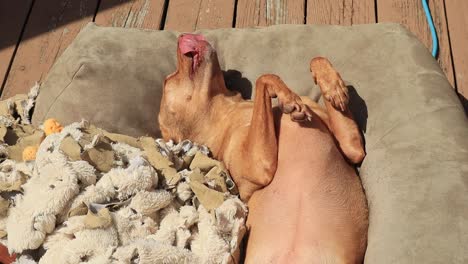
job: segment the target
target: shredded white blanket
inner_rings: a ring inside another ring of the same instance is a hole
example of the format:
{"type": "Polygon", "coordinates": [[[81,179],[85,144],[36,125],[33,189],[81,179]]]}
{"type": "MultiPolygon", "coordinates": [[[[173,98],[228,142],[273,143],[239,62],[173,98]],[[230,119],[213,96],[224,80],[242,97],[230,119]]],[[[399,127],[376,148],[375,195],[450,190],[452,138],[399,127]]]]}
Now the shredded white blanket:
{"type": "MultiPolygon", "coordinates": [[[[16,161],[6,158],[0,164],[0,231],[1,243],[7,246],[10,252],[19,254],[17,263],[141,263],[236,263],[239,256],[239,245],[245,231],[246,207],[234,193],[235,187],[221,163],[208,157],[208,150],[189,141],[184,141],[178,144],[147,138],[138,139],[109,133],[95,128],[85,121],[69,125],[60,132],[45,137],[39,147],[34,161],[16,161]]],[[[0,148],[1,153],[8,156],[8,150],[14,148],[3,144],[0,148]]],[[[15,124],[0,122],[10,133],[15,124]]]]}

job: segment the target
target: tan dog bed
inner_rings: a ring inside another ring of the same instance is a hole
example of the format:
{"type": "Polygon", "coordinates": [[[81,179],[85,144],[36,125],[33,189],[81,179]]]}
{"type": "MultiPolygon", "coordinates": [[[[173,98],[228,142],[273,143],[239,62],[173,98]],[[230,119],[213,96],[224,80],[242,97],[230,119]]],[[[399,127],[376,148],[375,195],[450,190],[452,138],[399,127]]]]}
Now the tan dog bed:
{"type": "MultiPolygon", "coordinates": [[[[426,48],[410,33],[401,26],[393,24],[378,24],[347,27],[327,26],[281,25],[262,29],[232,29],[205,31],[207,37],[217,50],[221,66],[226,72],[226,80],[228,87],[242,91],[244,97],[252,97],[254,80],[262,73],[277,73],[297,93],[318,100],[319,90],[311,80],[308,63],[311,58],[319,55],[328,57],[351,87],[351,107],[365,136],[367,156],[359,170],[370,205],[370,221],[368,246],[365,263],[468,263],[468,223],[468,124],[461,105],[437,63],[426,48]]],[[[104,28],[89,24],[78,36],[53,67],[42,87],[33,119],[35,125],[52,116],[68,124],[84,118],[110,131],[139,136],[148,134],[158,136],[157,116],[163,81],[166,75],[175,70],[176,32],[113,28],[104,28]]]]}

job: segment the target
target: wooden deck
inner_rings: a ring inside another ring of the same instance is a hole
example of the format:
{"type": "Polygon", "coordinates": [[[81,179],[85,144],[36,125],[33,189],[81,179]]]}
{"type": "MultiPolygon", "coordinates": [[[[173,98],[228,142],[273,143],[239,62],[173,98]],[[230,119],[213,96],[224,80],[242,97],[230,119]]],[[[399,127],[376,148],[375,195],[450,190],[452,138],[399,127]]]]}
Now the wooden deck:
{"type": "MultiPolygon", "coordinates": [[[[420,0],[46,0],[0,0],[0,72],[1,98],[8,98],[18,93],[24,93],[37,81],[42,81],[55,61],[87,22],[94,21],[101,26],[129,27],[191,31],[204,28],[219,28],[264,26],[278,24],[332,24],[347,25],[382,22],[398,22],[407,26],[430,50],[431,46],[431,36],[420,0]]],[[[428,0],[437,30],[440,46],[438,61],[451,84],[461,95],[461,99],[465,104],[468,97],[468,19],[464,13],[468,8],[468,0],[428,0]]]]}

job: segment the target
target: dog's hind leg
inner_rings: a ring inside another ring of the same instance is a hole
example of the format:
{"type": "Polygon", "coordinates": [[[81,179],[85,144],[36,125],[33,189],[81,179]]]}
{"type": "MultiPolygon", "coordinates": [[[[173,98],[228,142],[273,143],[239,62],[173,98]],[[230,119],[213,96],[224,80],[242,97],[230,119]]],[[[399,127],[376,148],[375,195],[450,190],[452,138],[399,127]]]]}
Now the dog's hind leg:
{"type": "Polygon", "coordinates": [[[348,97],[348,90],[343,81],[339,73],[335,70],[330,62],[326,58],[318,57],[311,60],[310,67],[314,81],[320,87],[329,118],[329,128],[338,142],[340,149],[349,161],[356,164],[362,162],[365,156],[364,144],[358,127],[348,107],[349,98],[348,97]]]}

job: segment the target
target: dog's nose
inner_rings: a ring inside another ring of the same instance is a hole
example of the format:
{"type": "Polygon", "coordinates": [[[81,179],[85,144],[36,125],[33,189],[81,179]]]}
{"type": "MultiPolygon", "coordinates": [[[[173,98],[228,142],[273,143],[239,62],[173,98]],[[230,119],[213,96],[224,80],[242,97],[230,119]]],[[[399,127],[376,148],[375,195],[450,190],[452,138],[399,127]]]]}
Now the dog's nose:
{"type": "Polygon", "coordinates": [[[205,46],[206,46],[206,39],[203,35],[199,34],[193,34],[188,33],[180,35],[178,43],[182,54],[185,54],[199,50],[200,50],[200,47],[205,46]]]}

